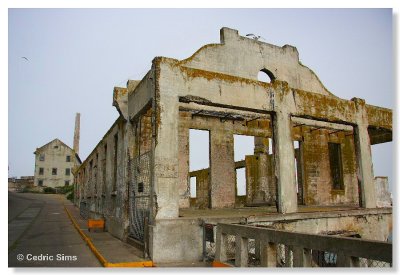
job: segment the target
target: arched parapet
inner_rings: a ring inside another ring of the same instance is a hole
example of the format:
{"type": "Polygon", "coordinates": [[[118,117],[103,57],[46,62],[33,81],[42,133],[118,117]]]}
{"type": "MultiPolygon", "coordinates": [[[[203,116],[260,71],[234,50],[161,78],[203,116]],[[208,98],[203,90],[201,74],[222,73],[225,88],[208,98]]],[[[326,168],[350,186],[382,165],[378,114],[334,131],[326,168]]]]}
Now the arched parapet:
{"type": "Polygon", "coordinates": [[[258,75],[260,71],[266,72],[271,80],[275,79],[287,82],[292,88],[308,91],[324,95],[332,95],[324,86],[313,71],[299,62],[299,54],[295,46],[285,45],[281,47],[266,43],[261,41],[240,36],[237,30],[224,27],[220,31],[220,44],[209,44],[204,46],[197,51],[190,57],[179,62],[181,66],[198,69],[230,75],[255,80],[259,80],[258,75]]]}

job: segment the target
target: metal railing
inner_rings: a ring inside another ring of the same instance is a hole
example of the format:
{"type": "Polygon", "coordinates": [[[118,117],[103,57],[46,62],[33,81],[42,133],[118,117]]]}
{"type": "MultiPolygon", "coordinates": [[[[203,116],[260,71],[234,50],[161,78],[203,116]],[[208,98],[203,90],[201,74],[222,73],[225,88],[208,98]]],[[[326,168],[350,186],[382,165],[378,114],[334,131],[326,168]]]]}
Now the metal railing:
{"type": "Polygon", "coordinates": [[[245,225],[222,224],[218,224],[216,235],[216,247],[215,260],[219,262],[238,267],[256,266],[267,267],[388,267],[392,266],[392,244],[386,242],[367,240],[345,237],[299,233],[245,225]]]}

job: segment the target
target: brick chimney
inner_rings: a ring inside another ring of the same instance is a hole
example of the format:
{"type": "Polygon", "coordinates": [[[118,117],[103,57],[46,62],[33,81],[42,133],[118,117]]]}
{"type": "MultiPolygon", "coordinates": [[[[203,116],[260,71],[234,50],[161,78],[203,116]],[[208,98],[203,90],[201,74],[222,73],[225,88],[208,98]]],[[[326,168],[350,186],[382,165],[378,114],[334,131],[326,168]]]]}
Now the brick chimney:
{"type": "Polygon", "coordinates": [[[79,155],[79,149],[80,131],[80,113],[76,113],[75,124],[74,138],[73,143],[73,148],[75,152],[75,153],[79,155]]]}

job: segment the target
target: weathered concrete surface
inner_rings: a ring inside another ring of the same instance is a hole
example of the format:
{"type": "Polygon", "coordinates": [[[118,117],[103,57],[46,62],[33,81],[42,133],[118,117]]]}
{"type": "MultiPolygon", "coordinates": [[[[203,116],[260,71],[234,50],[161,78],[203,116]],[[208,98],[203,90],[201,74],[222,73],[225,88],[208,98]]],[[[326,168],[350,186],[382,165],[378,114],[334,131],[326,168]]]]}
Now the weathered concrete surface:
{"type": "Polygon", "coordinates": [[[295,180],[294,151],[292,136],[291,132],[292,128],[290,116],[288,112],[281,106],[290,105],[289,91],[284,88],[277,95],[275,99],[278,104],[276,112],[273,118],[274,135],[273,136],[273,144],[275,160],[275,176],[277,179],[277,189],[278,211],[281,213],[292,213],[297,211],[297,200],[295,180]]]}
{"type": "Polygon", "coordinates": [[[202,236],[203,232],[198,220],[196,219],[187,220],[175,219],[167,219],[163,220],[157,220],[156,225],[151,228],[151,234],[153,235],[151,247],[151,252],[153,260],[155,264],[159,263],[174,262],[178,259],[182,262],[187,262],[191,261],[200,262],[202,259],[202,236]]]}
{"type": "Polygon", "coordinates": [[[280,79],[289,83],[291,87],[323,94],[330,94],[313,72],[299,62],[299,53],[295,47],[288,45],[281,47],[244,37],[239,35],[237,30],[226,28],[222,28],[220,32],[221,40],[221,44],[213,44],[205,45],[189,58],[181,61],[179,65],[213,72],[217,72],[245,78],[250,79],[257,80],[258,71],[266,69],[272,73],[276,79],[280,79]]]}
{"type": "Polygon", "coordinates": [[[232,131],[227,123],[225,128],[218,130],[210,131],[210,168],[211,192],[210,196],[211,202],[211,208],[216,208],[233,207],[235,203],[235,172],[233,168],[234,166],[234,143],[232,131]]]}
{"type": "Polygon", "coordinates": [[[366,208],[376,208],[376,192],[374,184],[374,180],[372,162],[370,139],[368,133],[368,127],[367,112],[365,106],[365,100],[354,98],[351,100],[354,101],[357,112],[356,113],[357,126],[354,129],[354,136],[356,148],[357,163],[358,169],[358,179],[361,190],[361,205],[366,208]]]}
{"type": "Polygon", "coordinates": [[[106,221],[106,229],[113,235],[124,240],[127,236],[127,228],[129,224],[128,217],[128,208],[126,203],[128,196],[126,180],[128,180],[126,176],[128,172],[127,146],[128,127],[126,121],[120,116],[105,135],[89,156],[75,172],[77,183],[75,190],[75,203],[78,207],[82,201],[89,207],[89,216],[92,218],[104,218],[106,221]],[[115,144],[115,137],[118,137],[118,143],[115,144]]]}
{"type": "Polygon", "coordinates": [[[303,162],[304,168],[305,190],[305,201],[306,205],[324,205],[353,204],[358,203],[358,191],[356,169],[356,162],[354,152],[354,143],[352,137],[344,134],[328,134],[333,131],[326,129],[320,129],[303,126],[301,130],[303,134],[304,144],[303,162]],[[344,190],[334,190],[330,173],[328,142],[333,142],[341,144],[343,172],[344,190]]]}
{"type": "Polygon", "coordinates": [[[392,214],[383,214],[369,215],[352,215],[345,217],[340,217],[336,218],[332,217],[327,218],[303,219],[291,221],[279,221],[268,223],[257,223],[259,224],[272,226],[272,228],[298,232],[317,234],[326,234],[329,232],[338,232],[342,231],[357,232],[364,239],[376,240],[381,241],[386,241],[392,228],[392,214]]]}
{"type": "Polygon", "coordinates": [[[115,106],[120,115],[124,117],[124,118],[128,118],[128,88],[114,87],[113,96],[113,106],[115,106]]]}
{"type": "Polygon", "coordinates": [[[392,207],[392,203],[391,194],[389,191],[388,187],[388,177],[374,177],[374,182],[376,190],[377,198],[377,207],[392,207]]]}
{"type": "Polygon", "coordinates": [[[23,190],[25,188],[33,188],[34,184],[34,176],[22,176],[19,178],[14,177],[8,178],[8,191],[15,192],[19,192],[23,190]]]}
{"type": "MultiPolygon", "coordinates": [[[[179,203],[179,208],[188,208],[190,205],[190,185],[187,183],[190,182],[189,175],[189,128],[184,127],[183,123],[179,123],[179,141],[178,139],[179,147],[179,152],[178,159],[179,163],[178,167],[179,179],[179,194],[180,198],[179,203]]],[[[180,111],[180,116],[186,116],[189,120],[191,115],[189,113],[183,114],[180,111]]]]}

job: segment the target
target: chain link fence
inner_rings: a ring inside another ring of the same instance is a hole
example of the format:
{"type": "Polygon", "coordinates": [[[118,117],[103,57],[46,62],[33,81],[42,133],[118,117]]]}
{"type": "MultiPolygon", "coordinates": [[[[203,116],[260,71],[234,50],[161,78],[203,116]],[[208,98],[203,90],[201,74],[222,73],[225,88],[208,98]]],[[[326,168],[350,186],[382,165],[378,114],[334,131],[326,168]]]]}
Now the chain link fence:
{"type": "Polygon", "coordinates": [[[88,219],[89,215],[89,208],[86,202],[82,201],[80,203],[80,214],[83,219],[88,219]]]}
{"type": "Polygon", "coordinates": [[[150,216],[151,198],[151,180],[150,176],[151,170],[151,151],[147,152],[129,160],[130,173],[129,188],[129,208],[130,236],[141,242],[145,242],[145,224],[148,220],[150,216]]]}
{"type": "Polygon", "coordinates": [[[391,264],[387,262],[374,260],[363,258],[359,258],[360,267],[364,267],[379,268],[392,267],[392,265],[391,264]]]}

